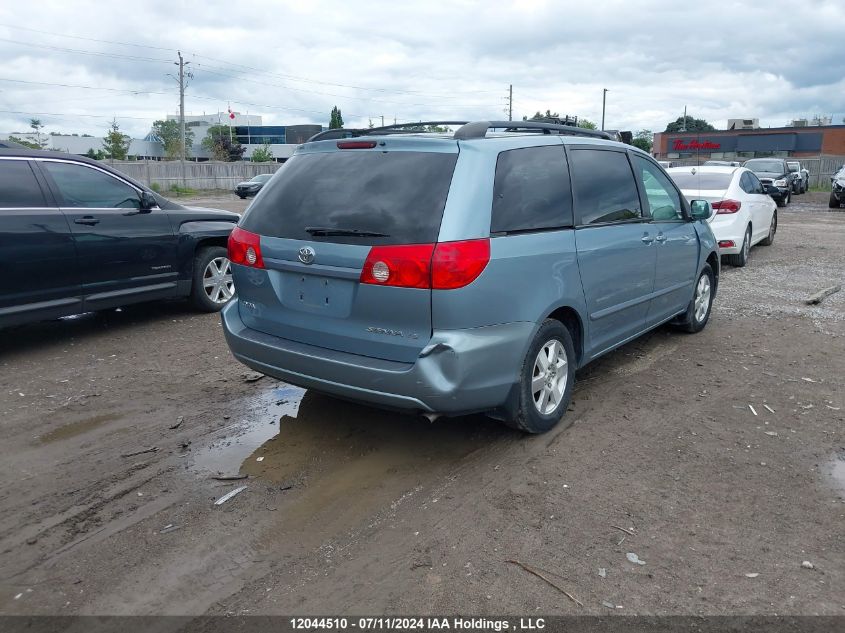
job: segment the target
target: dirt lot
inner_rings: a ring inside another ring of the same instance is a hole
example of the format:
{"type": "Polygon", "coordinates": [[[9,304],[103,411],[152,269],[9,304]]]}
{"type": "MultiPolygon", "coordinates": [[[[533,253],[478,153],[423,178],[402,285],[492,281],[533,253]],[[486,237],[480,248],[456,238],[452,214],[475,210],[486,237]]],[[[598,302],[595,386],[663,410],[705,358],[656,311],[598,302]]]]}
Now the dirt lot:
{"type": "MultiPolygon", "coordinates": [[[[697,336],[661,328],[579,372],[570,429],[526,438],[481,416],[429,422],[350,404],[264,378],[250,383],[227,350],[217,315],[198,315],[179,302],[139,306],[4,331],[0,345],[0,612],[7,614],[397,613],[572,614],[610,613],[645,614],[843,614],[845,606],[845,290],[811,308],[801,299],[822,287],[845,282],[845,213],[826,212],[826,195],[808,193],[782,213],[775,246],[754,248],[746,269],[725,268],[711,323],[697,336]],[[509,559],[534,566],[584,604],[577,604],[509,559]],[[213,501],[244,484],[246,490],[218,507],[213,501]],[[250,478],[222,482],[212,477],[240,475],[250,478]],[[636,554],[645,564],[628,562],[627,553],[636,554]]],[[[243,202],[220,196],[196,203],[242,210],[243,202]]]]}

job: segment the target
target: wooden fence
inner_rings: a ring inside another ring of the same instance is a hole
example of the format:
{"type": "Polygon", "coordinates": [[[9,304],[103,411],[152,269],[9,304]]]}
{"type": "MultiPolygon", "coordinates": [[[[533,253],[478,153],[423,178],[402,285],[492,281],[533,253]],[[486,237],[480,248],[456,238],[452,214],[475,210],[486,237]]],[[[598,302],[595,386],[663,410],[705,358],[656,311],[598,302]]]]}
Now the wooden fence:
{"type": "MultiPolygon", "coordinates": [[[[260,163],[244,162],[219,162],[215,161],[201,162],[185,161],[185,184],[188,188],[200,190],[221,189],[233,189],[237,183],[248,180],[259,174],[274,173],[282,164],[273,162],[260,163]]],[[[106,160],[105,163],[130,177],[151,187],[157,184],[162,192],[166,192],[174,185],[183,186],[180,161],[116,161],[106,160]]]]}

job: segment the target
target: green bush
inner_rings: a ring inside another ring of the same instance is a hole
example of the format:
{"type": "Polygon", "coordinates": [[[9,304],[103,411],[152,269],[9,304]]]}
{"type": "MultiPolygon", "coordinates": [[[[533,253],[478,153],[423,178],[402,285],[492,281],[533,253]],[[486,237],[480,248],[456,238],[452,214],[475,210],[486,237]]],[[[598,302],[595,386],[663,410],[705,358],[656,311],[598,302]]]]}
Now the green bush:
{"type": "Polygon", "coordinates": [[[151,189],[157,193],[161,193],[161,185],[158,183],[152,183],[150,187],[151,189]]]}
{"type": "Polygon", "coordinates": [[[194,189],[187,187],[183,187],[177,184],[172,184],[169,189],[169,192],[177,196],[188,195],[196,195],[197,191],[194,189]]]}

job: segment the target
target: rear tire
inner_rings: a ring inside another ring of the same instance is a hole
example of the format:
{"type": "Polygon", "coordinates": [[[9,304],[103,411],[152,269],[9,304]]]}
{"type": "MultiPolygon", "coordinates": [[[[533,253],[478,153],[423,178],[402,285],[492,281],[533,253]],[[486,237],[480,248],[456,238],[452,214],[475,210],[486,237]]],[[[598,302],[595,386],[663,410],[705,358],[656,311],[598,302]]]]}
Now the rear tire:
{"type": "Polygon", "coordinates": [[[576,366],[576,359],[572,338],[569,331],[560,321],[548,319],[543,322],[529,347],[521,370],[518,408],[513,418],[504,421],[507,425],[527,433],[536,434],[543,433],[555,427],[564,416],[570,404],[576,366]]]}
{"type": "Polygon", "coordinates": [[[840,201],[835,197],[833,193],[831,193],[829,199],[829,208],[839,208],[840,206],[840,201]]]}
{"type": "Polygon", "coordinates": [[[693,296],[688,308],[679,325],[682,330],[692,334],[703,330],[709,320],[711,311],[715,286],[715,276],[709,264],[705,264],[696,283],[693,296]]]}
{"type": "Polygon", "coordinates": [[[769,246],[773,243],[777,229],[777,211],[774,211],[769,230],[768,236],[759,243],[764,246],[769,246]]]}
{"type": "Polygon", "coordinates": [[[748,261],[750,253],[751,231],[751,226],[749,225],[746,230],[743,243],[739,254],[731,255],[727,255],[728,263],[735,267],[745,267],[748,261]]]}
{"type": "Polygon", "coordinates": [[[216,312],[222,309],[234,294],[231,266],[227,256],[227,249],[220,246],[212,246],[199,249],[196,254],[194,260],[191,294],[191,301],[196,309],[206,312],[216,312]]]}

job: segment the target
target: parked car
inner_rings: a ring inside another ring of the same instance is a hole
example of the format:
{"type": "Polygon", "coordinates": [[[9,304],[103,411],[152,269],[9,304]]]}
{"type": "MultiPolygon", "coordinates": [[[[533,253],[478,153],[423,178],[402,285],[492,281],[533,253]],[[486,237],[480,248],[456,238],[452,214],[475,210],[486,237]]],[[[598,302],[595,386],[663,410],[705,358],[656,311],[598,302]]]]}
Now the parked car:
{"type": "Polygon", "coordinates": [[[272,174],[258,174],[248,181],[241,182],[237,184],[234,191],[241,199],[245,199],[246,197],[255,196],[272,177],[272,174]]]}
{"type": "Polygon", "coordinates": [[[709,222],[718,244],[720,254],[731,264],[738,267],[744,267],[748,260],[751,247],[759,243],[768,247],[773,243],[777,229],[777,216],[776,205],[763,184],[753,172],[743,167],[703,166],[672,168],[668,172],[687,199],[707,200],[715,211],[709,222]]]}
{"type": "Polygon", "coordinates": [[[603,133],[541,122],[481,122],[463,124],[453,135],[329,129],[302,145],[257,198],[230,237],[229,250],[238,296],[222,313],[225,335],[235,357],[251,368],[297,385],[352,400],[421,413],[430,418],[484,411],[525,432],[538,433],[552,428],[567,411],[577,368],[666,321],[694,333],[706,326],[720,273],[717,245],[707,222],[711,205],[700,200],[689,204],[658,163],[637,148],[604,139],[603,133]]]}
{"type": "Polygon", "coordinates": [[[702,166],[721,166],[738,167],[742,164],[738,161],[711,160],[708,160],[704,162],[703,161],[702,166]]]}
{"type": "Polygon", "coordinates": [[[792,173],[796,175],[796,177],[793,182],[793,193],[802,194],[809,190],[809,171],[803,167],[799,161],[787,161],[787,165],[792,173]]]}
{"type": "Polygon", "coordinates": [[[0,288],[0,327],[170,297],[189,296],[197,308],[206,311],[218,311],[233,295],[234,287],[225,245],[229,234],[240,216],[225,211],[185,207],[164,198],[139,183],[96,161],[64,153],[28,150],[0,149],[0,259],[3,263],[4,281],[0,288]]]}
{"type": "Polygon", "coordinates": [[[789,168],[785,160],[776,158],[757,158],[748,160],[743,163],[744,167],[754,172],[764,185],[772,185],[777,188],[777,193],[772,188],[769,193],[779,207],[784,207],[790,202],[796,176],[789,168]]]}
{"type": "Polygon", "coordinates": [[[838,208],[844,204],[845,204],[845,165],[837,171],[831,179],[831,193],[829,199],[829,208],[838,208]]]}
{"type": "Polygon", "coordinates": [[[659,165],[666,169],[670,168],[674,166],[674,163],[670,161],[657,161],[659,165]]]}

